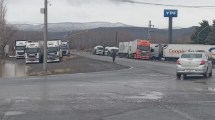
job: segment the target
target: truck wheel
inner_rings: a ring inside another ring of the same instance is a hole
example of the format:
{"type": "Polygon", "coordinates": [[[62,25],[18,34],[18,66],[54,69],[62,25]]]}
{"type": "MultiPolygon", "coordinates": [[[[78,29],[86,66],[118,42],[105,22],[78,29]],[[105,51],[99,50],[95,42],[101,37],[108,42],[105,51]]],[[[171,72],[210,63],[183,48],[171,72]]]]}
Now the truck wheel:
{"type": "Polygon", "coordinates": [[[151,60],[155,61],[156,59],[157,58],[153,56],[151,59],[151,60]]]}
{"type": "Polygon", "coordinates": [[[177,73],[176,76],[178,80],[179,78],[180,80],[181,74],[177,73]]]}

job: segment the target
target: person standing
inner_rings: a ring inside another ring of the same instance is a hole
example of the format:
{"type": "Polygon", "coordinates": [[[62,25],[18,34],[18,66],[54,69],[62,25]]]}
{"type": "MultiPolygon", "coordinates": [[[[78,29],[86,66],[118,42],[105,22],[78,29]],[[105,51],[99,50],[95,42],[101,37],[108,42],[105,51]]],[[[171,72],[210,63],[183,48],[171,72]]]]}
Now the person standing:
{"type": "Polygon", "coordinates": [[[113,64],[115,61],[116,55],[116,51],[114,50],[113,49],[112,56],[113,64]]]}

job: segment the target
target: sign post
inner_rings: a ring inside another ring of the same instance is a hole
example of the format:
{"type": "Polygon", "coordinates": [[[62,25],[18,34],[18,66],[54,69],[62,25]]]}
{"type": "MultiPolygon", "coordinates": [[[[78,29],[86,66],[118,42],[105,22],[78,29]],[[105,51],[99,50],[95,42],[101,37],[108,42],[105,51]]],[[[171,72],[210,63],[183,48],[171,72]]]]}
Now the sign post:
{"type": "Polygon", "coordinates": [[[168,41],[169,39],[169,44],[172,44],[172,26],[173,20],[172,22],[173,19],[171,18],[179,16],[178,15],[178,10],[168,9],[164,9],[164,17],[169,17],[169,33],[168,37],[169,35],[168,41]]]}

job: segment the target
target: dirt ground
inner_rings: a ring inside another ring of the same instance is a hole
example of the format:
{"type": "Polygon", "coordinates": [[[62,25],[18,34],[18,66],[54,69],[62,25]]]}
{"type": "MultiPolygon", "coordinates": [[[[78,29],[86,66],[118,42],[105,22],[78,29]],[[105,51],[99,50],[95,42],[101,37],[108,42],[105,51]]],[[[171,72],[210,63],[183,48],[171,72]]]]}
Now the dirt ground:
{"type": "Polygon", "coordinates": [[[64,59],[63,57],[62,62],[50,63],[47,64],[47,73],[43,72],[43,64],[27,64],[27,66],[29,66],[27,71],[27,75],[30,76],[47,75],[45,74],[52,75],[61,74],[65,74],[84,73],[93,72],[106,71],[110,71],[114,70],[127,69],[128,67],[112,63],[103,61],[96,60],[88,58],[77,56],[64,56],[64,59]]]}

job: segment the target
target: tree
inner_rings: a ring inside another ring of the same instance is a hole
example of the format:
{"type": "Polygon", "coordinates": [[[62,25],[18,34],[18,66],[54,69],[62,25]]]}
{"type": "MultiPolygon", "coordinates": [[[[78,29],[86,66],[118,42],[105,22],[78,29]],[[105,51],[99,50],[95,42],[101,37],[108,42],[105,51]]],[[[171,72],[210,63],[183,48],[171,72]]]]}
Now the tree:
{"type": "Polygon", "coordinates": [[[7,26],[5,17],[6,17],[7,8],[6,7],[5,0],[0,0],[0,56],[5,56],[5,52],[4,49],[5,47],[8,43],[13,34],[15,33],[15,29],[11,26],[7,26]]]}
{"type": "Polygon", "coordinates": [[[215,45],[215,20],[213,20],[213,24],[211,28],[211,31],[205,41],[205,44],[214,45],[215,45]]]}
{"type": "Polygon", "coordinates": [[[200,26],[196,28],[195,32],[192,34],[191,39],[192,43],[197,44],[205,44],[205,41],[207,37],[211,31],[210,25],[209,25],[208,21],[204,20],[198,24],[200,24],[200,26]]]}

